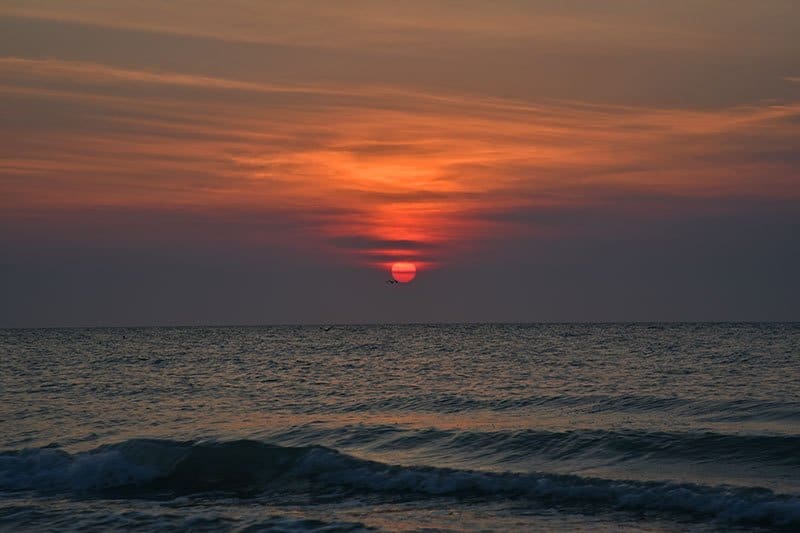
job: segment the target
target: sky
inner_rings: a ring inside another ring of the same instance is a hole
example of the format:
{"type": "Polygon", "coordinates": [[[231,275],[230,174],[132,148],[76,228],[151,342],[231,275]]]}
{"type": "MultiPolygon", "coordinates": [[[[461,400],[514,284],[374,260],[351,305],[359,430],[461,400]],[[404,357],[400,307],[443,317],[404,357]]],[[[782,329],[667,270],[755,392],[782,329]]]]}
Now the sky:
{"type": "Polygon", "coordinates": [[[800,321],[800,11],[796,0],[698,0],[694,2],[561,0],[523,1],[309,1],[1,0],[0,5],[0,327],[420,322],[660,321],[800,321]],[[414,262],[418,276],[408,284],[387,284],[393,262],[414,262]]]}

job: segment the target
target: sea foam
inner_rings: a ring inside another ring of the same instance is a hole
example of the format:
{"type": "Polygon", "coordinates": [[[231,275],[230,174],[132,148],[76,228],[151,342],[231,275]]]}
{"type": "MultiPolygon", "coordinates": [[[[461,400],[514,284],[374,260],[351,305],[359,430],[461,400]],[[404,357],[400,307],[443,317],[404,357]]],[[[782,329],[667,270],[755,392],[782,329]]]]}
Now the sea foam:
{"type": "Polygon", "coordinates": [[[0,490],[13,491],[96,493],[125,489],[141,499],[168,493],[219,492],[252,495],[265,493],[344,494],[402,495],[419,499],[443,496],[471,498],[537,500],[553,505],[588,506],[614,510],[653,511],[728,522],[800,527],[800,499],[763,489],[656,482],[624,481],[543,473],[498,473],[417,466],[398,466],[355,458],[324,447],[284,447],[248,440],[225,442],[190,442],[138,439],[74,454],[55,448],[28,449],[0,454],[0,490]]]}

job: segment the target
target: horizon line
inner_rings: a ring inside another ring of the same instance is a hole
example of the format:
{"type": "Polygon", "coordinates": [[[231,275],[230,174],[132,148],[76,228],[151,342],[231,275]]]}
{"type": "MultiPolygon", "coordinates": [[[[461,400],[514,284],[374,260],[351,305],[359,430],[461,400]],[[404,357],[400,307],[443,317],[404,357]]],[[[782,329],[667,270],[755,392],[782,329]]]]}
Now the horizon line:
{"type": "Polygon", "coordinates": [[[255,324],[190,324],[144,325],[76,325],[60,326],[56,325],[42,326],[0,326],[0,331],[19,330],[107,329],[167,329],[246,328],[295,327],[299,328],[328,327],[372,327],[395,326],[453,326],[486,325],[521,326],[550,325],[711,325],[734,324],[744,325],[769,324],[800,324],[800,320],[657,320],[597,321],[462,321],[446,322],[442,321],[428,322],[345,322],[341,323],[325,322],[310,322],[306,323],[290,322],[255,324]]]}

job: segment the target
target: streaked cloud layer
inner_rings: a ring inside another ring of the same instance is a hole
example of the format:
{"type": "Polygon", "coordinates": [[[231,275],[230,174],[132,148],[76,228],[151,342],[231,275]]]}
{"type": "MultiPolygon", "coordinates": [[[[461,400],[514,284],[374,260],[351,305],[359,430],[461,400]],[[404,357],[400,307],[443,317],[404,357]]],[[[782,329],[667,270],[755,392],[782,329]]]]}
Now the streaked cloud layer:
{"type": "Polygon", "coordinates": [[[481,256],[501,240],[526,246],[537,240],[614,235],[619,217],[644,225],[706,213],[749,211],[754,206],[796,206],[800,200],[800,54],[793,37],[800,29],[791,2],[701,2],[677,5],[647,2],[467,2],[463,3],[323,2],[8,2],[0,6],[0,112],[0,206],[4,240],[19,248],[40,241],[94,241],[86,226],[134,212],[144,217],[184,216],[199,221],[153,235],[122,222],[110,238],[117,242],[212,242],[216,226],[229,228],[224,240],[246,247],[274,247],[360,265],[383,265],[394,260],[412,260],[430,268],[481,256]]]}

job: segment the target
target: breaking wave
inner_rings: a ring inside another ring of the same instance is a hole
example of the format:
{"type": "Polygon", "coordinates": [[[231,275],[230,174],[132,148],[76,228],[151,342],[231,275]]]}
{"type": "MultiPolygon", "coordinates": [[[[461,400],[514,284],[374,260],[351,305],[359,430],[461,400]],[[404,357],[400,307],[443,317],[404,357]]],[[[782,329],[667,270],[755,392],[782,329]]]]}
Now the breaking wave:
{"type": "Polygon", "coordinates": [[[76,494],[127,494],[132,497],[148,498],[168,494],[213,493],[218,491],[243,496],[269,493],[317,496],[357,494],[394,495],[422,499],[429,497],[497,498],[544,501],[553,505],[587,505],[593,508],[674,513],[729,522],[800,527],[800,499],[765,489],[654,482],[623,481],[542,473],[514,474],[413,466],[399,466],[359,459],[321,446],[285,447],[249,440],[225,442],[188,442],[136,439],[72,455],[58,448],[23,449],[0,454],[0,491],[70,492],[76,494]]]}
{"type": "Polygon", "coordinates": [[[490,457],[497,463],[527,457],[539,457],[545,460],[598,459],[620,462],[628,461],[679,460],[696,464],[700,463],[721,462],[752,465],[756,467],[769,465],[790,468],[800,467],[800,455],[794,452],[800,448],[800,436],[788,435],[742,435],[707,432],[659,432],[628,430],[614,431],[600,430],[545,431],[533,429],[485,431],[446,430],[436,428],[409,429],[388,425],[359,425],[334,427],[299,426],[277,435],[282,442],[288,440],[293,444],[324,443],[337,449],[354,445],[376,451],[404,450],[410,448],[424,447],[452,456],[468,457],[477,454],[485,458],[490,457]]]}

